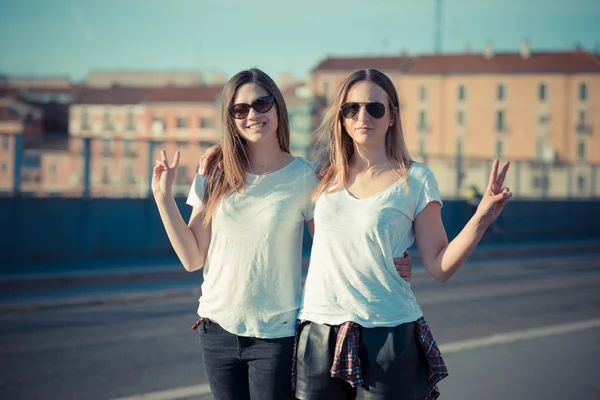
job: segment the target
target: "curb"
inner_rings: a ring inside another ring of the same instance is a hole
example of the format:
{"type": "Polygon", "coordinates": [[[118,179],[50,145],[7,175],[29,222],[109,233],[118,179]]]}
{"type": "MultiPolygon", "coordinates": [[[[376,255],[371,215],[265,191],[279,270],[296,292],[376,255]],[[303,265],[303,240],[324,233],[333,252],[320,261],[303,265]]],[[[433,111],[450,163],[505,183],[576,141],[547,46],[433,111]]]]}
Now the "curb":
{"type": "MultiPolygon", "coordinates": [[[[99,284],[109,285],[121,283],[144,282],[163,282],[187,279],[195,276],[186,271],[169,267],[151,271],[140,269],[135,270],[86,273],[81,273],[70,275],[62,274],[58,276],[48,275],[36,276],[0,277],[0,290],[16,292],[30,289],[34,295],[36,289],[48,289],[49,285],[54,288],[83,287],[92,287],[99,284]]],[[[70,307],[117,304],[131,302],[138,302],[190,296],[198,299],[200,293],[200,287],[193,288],[161,289],[141,291],[132,293],[127,291],[95,294],[90,296],[84,296],[73,298],[60,298],[27,302],[22,301],[11,304],[7,301],[5,305],[0,303],[0,313],[4,314],[8,313],[31,312],[70,307]]],[[[504,248],[500,245],[496,247],[481,248],[470,256],[468,260],[481,260],[491,258],[508,258],[517,256],[554,255],[564,253],[600,253],[600,241],[589,241],[585,242],[548,243],[536,245],[520,245],[504,248]]],[[[422,262],[417,251],[413,251],[411,257],[416,264],[422,262]]],[[[200,270],[192,274],[202,274],[200,270]]],[[[308,260],[304,260],[306,265],[308,260]]]]}
{"type": "Polygon", "coordinates": [[[0,305],[0,314],[27,312],[31,312],[62,308],[68,308],[85,306],[104,305],[138,302],[190,296],[196,298],[200,296],[200,288],[194,289],[176,289],[155,291],[151,292],[129,293],[123,293],[107,296],[86,297],[71,299],[44,300],[34,303],[29,303],[0,305]]]}

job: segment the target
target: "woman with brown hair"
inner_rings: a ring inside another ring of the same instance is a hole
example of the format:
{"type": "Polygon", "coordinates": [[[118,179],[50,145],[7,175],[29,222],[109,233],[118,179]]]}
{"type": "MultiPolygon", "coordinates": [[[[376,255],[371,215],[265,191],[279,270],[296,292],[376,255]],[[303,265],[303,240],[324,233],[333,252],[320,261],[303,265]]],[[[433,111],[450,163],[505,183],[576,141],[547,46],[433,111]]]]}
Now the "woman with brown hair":
{"type": "Polygon", "coordinates": [[[291,156],[289,148],[289,123],[285,102],[279,89],[268,75],[255,68],[233,75],[222,91],[223,130],[221,144],[210,153],[207,177],[197,174],[186,202],[194,207],[188,225],[183,220],[171,195],[179,158],[178,152],[170,165],[164,151],[154,170],[153,191],[165,229],[176,253],[187,271],[203,268],[204,278],[198,312],[200,319],[194,326],[199,332],[202,355],[213,397],[217,400],[271,399],[282,400],[293,398],[290,382],[292,354],[302,287],[301,248],[305,220],[312,233],[314,205],[310,199],[317,183],[313,164],[302,158],[291,156]]]}
{"type": "Polygon", "coordinates": [[[319,183],[313,195],[316,202],[314,216],[316,228],[300,314],[293,375],[296,383],[296,396],[300,399],[432,399],[438,396],[436,383],[447,375],[446,367],[409,284],[398,277],[390,260],[410,247],[415,239],[425,268],[435,279],[444,282],[457,272],[474,249],[487,228],[497,217],[512,195],[509,188],[501,188],[509,166],[507,162],[497,177],[498,159],[494,164],[489,183],[475,214],[456,238],[449,243],[441,218],[442,203],[435,177],[427,167],[412,160],[407,151],[402,130],[397,92],[391,80],[379,70],[367,69],[354,72],[344,82],[319,129],[321,149],[317,174],[319,183]]]}

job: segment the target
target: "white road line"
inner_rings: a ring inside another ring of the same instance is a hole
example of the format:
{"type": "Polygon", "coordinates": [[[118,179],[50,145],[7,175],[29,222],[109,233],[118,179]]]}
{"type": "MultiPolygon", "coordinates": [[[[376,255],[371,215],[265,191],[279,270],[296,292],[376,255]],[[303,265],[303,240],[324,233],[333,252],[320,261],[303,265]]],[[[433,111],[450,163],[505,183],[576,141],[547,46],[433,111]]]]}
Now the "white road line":
{"type": "Polygon", "coordinates": [[[192,396],[207,395],[211,394],[211,392],[208,384],[194,385],[196,386],[183,387],[175,389],[170,390],[160,391],[116,399],[114,400],[171,400],[183,398],[192,396]]]}
{"type": "MultiPolygon", "coordinates": [[[[450,354],[473,349],[539,338],[582,331],[596,328],[600,328],[600,319],[592,319],[583,321],[542,327],[538,328],[502,333],[480,338],[441,344],[440,349],[444,355],[450,354]]],[[[208,384],[198,385],[178,388],[170,390],[160,391],[120,398],[113,400],[173,400],[193,396],[206,395],[210,394],[210,389],[208,384]]]]}
{"type": "Polygon", "coordinates": [[[497,334],[486,337],[448,343],[439,346],[442,354],[450,354],[472,349],[527,340],[581,331],[600,327],[600,319],[592,319],[584,321],[543,327],[526,330],[516,331],[497,334]]]}

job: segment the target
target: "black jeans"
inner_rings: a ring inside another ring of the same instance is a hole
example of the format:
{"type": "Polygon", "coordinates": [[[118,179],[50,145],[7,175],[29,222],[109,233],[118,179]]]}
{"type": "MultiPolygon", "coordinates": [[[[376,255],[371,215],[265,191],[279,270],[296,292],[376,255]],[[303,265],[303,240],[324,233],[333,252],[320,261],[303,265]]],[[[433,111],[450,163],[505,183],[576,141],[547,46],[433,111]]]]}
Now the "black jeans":
{"type": "Polygon", "coordinates": [[[294,337],[271,339],[264,339],[240,336],[230,333],[217,324],[208,320],[198,327],[200,345],[205,367],[213,397],[217,400],[280,400],[295,399],[291,388],[291,366],[294,337]]]}

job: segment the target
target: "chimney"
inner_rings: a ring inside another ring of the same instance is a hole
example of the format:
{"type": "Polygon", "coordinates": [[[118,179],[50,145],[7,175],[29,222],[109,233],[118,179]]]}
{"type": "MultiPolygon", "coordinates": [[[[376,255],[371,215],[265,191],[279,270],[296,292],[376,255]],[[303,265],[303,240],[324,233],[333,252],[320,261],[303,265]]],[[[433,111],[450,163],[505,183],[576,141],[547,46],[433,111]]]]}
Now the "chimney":
{"type": "Polygon", "coordinates": [[[471,54],[472,50],[470,44],[467,44],[464,49],[464,53],[467,54],[471,54]]]}
{"type": "Polygon", "coordinates": [[[488,60],[494,57],[494,51],[492,42],[488,40],[485,45],[484,53],[484,57],[488,60]]]}
{"type": "Polygon", "coordinates": [[[527,39],[524,39],[521,46],[521,50],[520,53],[522,58],[524,59],[528,59],[531,55],[530,43],[529,42],[527,39]]]}

